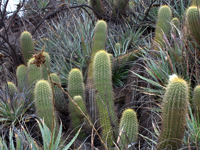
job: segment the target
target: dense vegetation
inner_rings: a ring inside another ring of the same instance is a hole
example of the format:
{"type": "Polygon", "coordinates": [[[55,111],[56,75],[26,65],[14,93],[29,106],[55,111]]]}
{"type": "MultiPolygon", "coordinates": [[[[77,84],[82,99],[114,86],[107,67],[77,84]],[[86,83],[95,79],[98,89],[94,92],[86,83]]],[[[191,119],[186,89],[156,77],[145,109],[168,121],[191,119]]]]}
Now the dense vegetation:
{"type": "Polygon", "coordinates": [[[200,16],[199,0],[188,1],[178,0],[151,0],[147,1],[131,0],[66,0],[61,1],[45,0],[36,0],[21,1],[12,13],[7,10],[9,0],[1,2],[0,39],[0,80],[0,150],[20,150],[29,149],[33,150],[82,149],[111,149],[118,150],[151,149],[166,150],[189,149],[200,149],[200,60],[200,16]]]}

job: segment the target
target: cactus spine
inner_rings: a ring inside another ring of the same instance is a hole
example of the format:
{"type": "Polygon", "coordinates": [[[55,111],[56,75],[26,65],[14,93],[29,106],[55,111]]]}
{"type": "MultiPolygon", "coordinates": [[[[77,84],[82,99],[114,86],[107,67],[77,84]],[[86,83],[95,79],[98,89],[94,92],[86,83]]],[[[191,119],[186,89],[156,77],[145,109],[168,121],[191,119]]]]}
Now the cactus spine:
{"type": "Polygon", "coordinates": [[[21,48],[24,61],[24,62],[26,65],[28,61],[31,57],[32,59],[32,54],[34,54],[34,46],[31,34],[27,31],[25,31],[21,34],[20,39],[20,44],[21,48]]]}
{"type": "Polygon", "coordinates": [[[157,148],[157,150],[166,149],[171,149],[176,150],[180,148],[185,129],[187,114],[189,101],[188,98],[189,90],[188,85],[186,81],[176,76],[177,75],[172,75],[167,86],[165,95],[164,96],[162,111],[162,126],[157,148]]]}
{"type": "Polygon", "coordinates": [[[199,44],[200,46],[200,33],[199,29],[200,25],[199,20],[199,16],[200,8],[199,10],[196,6],[193,6],[189,7],[186,13],[186,20],[189,31],[192,37],[194,38],[198,45],[199,44]]]}
{"type": "Polygon", "coordinates": [[[200,85],[199,85],[195,87],[193,97],[193,104],[195,112],[197,117],[199,117],[199,122],[200,120],[200,85]]]}
{"type": "Polygon", "coordinates": [[[21,91],[23,91],[23,88],[26,87],[27,83],[27,67],[25,65],[21,65],[17,67],[16,76],[17,76],[18,86],[21,91]]]}
{"type": "Polygon", "coordinates": [[[46,60],[44,64],[42,64],[42,76],[46,80],[47,80],[49,75],[47,69],[49,70],[50,73],[50,57],[49,54],[46,52],[41,53],[45,56],[45,59],[46,60]],[[46,67],[44,66],[45,63],[46,67]],[[46,68],[47,67],[47,68],[46,68]]]}
{"type": "Polygon", "coordinates": [[[95,28],[93,40],[92,49],[91,57],[89,66],[88,71],[88,81],[87,81],[89,85],[93,86],[93,63],[95,54],[100,50],[105,49],[106,42],[107,38],[107,23],[105,21],[101,20],[99,20],[96,25],[95,28]]]}
{"type": "MultiPolygon", "coordinates": [[[[96,100],[98,111],[99,119],[102,131],[103,140],[106,141],[107,135],[109,133],[107,141],[108,145],[112,145],[112,141],[113,133],[111,125],[111,123],[114,123],[115,118],[116,120],[116,115],[114,109],[114,103],[113,98],[114,98],[113,94],[112,83],[112,77],[111,66],[110,57],[108,53],[106,51],[102,50],[98,52],[97,52],[94,58],[94,63],[93,67],[94,71],[94,83],[98,94],[96,94],[96,100]],[[110,117],[109,115],[110,113],[110,117]]],[[[117,127],[116,123],[115,124],[117,127]]]]}
{"type": "MultiPolygon", "coordinates": [[[[55,106],[57,109],[58,110],[64,113],[67,113],[68,111],[68,105],[66,100],[65,100],[63,91],[56,85],[53,85],[54,92],[55,106]]],[[[51,72],[50,76],[53,82],[58,83],[56,84],[61,84],[61,82],[58,76],[56,75],[58,74],[52,73],[51,72]]],[[[50,79],[48,79],[49,83],[51,83],[50,79]]]]}
{"type": "Polygon", "coordinates": [[[130,141],[132,143],[133,143],[137,142],[138,130],[138,121],[136,113],[133,109],[126,109],[122,114],[122,116],[120,122],[119,129],[121,130],[118,132],[122,132],[120,138],[121,139],[119,143],[119,144],[122,150],[125,147],[123,146],[124,144],[126,148],[124,149],[128,149],[127,145],[131,143],[128,142],[130,141]],[[123,133],[124,132],[126,133],[123,133]],[[129,138],[129,141],[128,140],[129,138]]]}
{"type": "Polygon", "coordinates": [[[54,114],[54,119],[53,116],[54,107],[53,104],[53,96],[51,87],[48,81],[44,80],[40,80],[36,83],[34,91],[35,105],[37,115],[42,119],[44,118],[44,122],[51,131],[53,122],[54,120],[54,128],[56,131],[56,133],[58,133],[58,129],[56,127],[57,121],[56,114],[54,114]]]}
{"type": "Polygon", "coordinates": [[[154,41],[162,47],[164,43],[163,33],[164,35],[165,33],[166,37],[168,37],[171,29],[171,23],[170,25],[172,13],[170,7],[166,5],[162,6],[159,9],[157,21],[155,33],[155,36],[154,41]]]}

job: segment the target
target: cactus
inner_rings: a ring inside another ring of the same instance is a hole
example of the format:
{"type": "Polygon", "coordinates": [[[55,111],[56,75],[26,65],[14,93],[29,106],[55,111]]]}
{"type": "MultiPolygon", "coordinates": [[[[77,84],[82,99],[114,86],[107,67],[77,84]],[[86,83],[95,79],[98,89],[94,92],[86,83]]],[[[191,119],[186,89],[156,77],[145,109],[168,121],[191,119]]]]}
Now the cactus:
{"type": "Polygon", "coordinates": [[[170,25],[172,13],[170,7],[166,5],[162,6],[159,9],[157,21],[155,33],[155,36],[154,41],[162,47],[163,47],[164,41],[163,35],[164,33],[166,37],[168,37],[170,33],[171,29],[171,23],[170,25]]]}
{"type": "Polygon", "coordinates": [[[138,121],[136,113],[133,109],[126,109],[122,114],[122,116],[120,122],[119,128],[121,133],[120,139],[121,139],[119,143],[120,148],[123,149],[125,145],[126,148],[125,149],[129,148],[126,146],[130,144],[130,142],[133,143],[137,142],[138,130],[138,121]]]}
{"type": "Polygon", "coordinates": [[[186,14],[186,21],[189,31],[191,35],[195,40],[197,43],[198,44],[200,45],[200,33],[199,29],[200,25],[199,20],[199,15],[200,9],[196,9],[198,8],[196,6],[192,6],[188,8],[186,14]]]}
{"type": "Polygon", "coordinates": [[[96,25],[95,28],[94,34],[92,47],[92,51],[91,55],[90,62],[88,70],[88,77],[87,79],[89,80],[86,82],[92,86],[93,86],[93,62],[95,54],[100,50],[105,49],[106,42],[107,38],[107,25],[105,21],[101,20],[99,20],[96,25]]]}
{"type": "MultiPolygon", "coordinates": [[[[53,85],[54,92],[55,106],[57,109],[58,110],[64,113],[67,113],[68,111],[68,105],[66,100],[65,99],[63,91],[56,85],[53,85]]],[[[58,76],[56,75],[58,74],[52,73],[51,72],[50,76],[53,82],[58,83],[56,84],[61,84],[61,82],[58,76]]],[[[50,79],[48,79],[49,83],[51,83],[50,79]]]]}
{"type": "MultiPolygon", "coordinates": [[[[93,67],[94,71],[94,82],[96,90],[97,90],[96,99],[100,124],[102,128],[102,134],[104,142],[106,139],[107,138],[108,145],[112,145],[113,143],[112,144],[113,131],[110,130],[112,130],[111,123],[114,123],[115,118],[116,120],[116,115],[114,109],[114,102],[113,98],[114,98],[113,94],[112,83],[112,77],[111,66],[110,57],[108,53],[106,51],[102,50],[98,52],[97,52],[94,58],[94,63],[93,67]],[[107,134],[109,134],[108,137],[107,136],[107,134]]],[[[117,127],[117,120],[115,124],[117,127]]]]}
{"type": "Polygon", "coordinates": [[[31,34],[27,31],[25,31],[21,34],[20,39],[20,44],[21,48],[24,61],[24,62],[26,65],[28,61],[31,57],[32,59],[32,54],[34,54],[34,46],[31,34]]]}
{"type": "Polygon", "coordinates": [[[11,82],[7,82],[9,91],[10,99],[12,100],[14,96],[17,92],[18,91],[16,85],[15,84],[11,82]]]}
{"type": "Polygon", "coordinates": [[[122,16],[120,15],[124,15],[126,11],[128,6],[129,6],[129,0],[115,0],[115,8],[112,15],[116,17],[116,15],[117,17],[119,13],[120,17],[122,16]]]}
{"type": "Polygon", "coordinates": [[[40,80],[42,77],[42,71],[41,67],[38,67],[34,64],[33,63],[35,58],[31,58],[28,63],[28,67],[27,65],[28,71],[28,75],[27,78],[29,87],[31,85],[38,80],[40,80]]]}
{"type": "Polygon", "coordinates": [[[116,51],[117,49],[117,54],[121,54],[122,47],[120,43],[116,43],[115,46],[116,51]]]}
{"type": "Polygon", "coordinates": [[[177,36],[178,34],[177,29],[180,29],[180,20],[178,18],[174,17],[171,21],[172,25],[172,29],[176,34],[177,36]]]}
{"type": "Polygon", "coordinates": [[[43,79],[47,80],[49,75],[47,69],[49,70],[50,73],[50,57],[49,54],[47,52],[44,52],[42,53],[45,56],[45,59],[46,60],[44,64],[43,63],[41,67],[42,67],[42,77],[43,77],[43,79]],[[45,63],[46,67],[44,66],[45,63]],[[47,68],[46,68],[47,67],[47,68]]]}
{"type": "MultiPolygon", "coordinates": [[[[96,11],[100,14],[105,14],[105,10],[103,5],[102,0],[90,0],[90,6],[96,11]]],[[[95,14],[97,13],[95,12],[94,12],[95,14]]],[[[99,16],[98,13],[97,15],[99,16]]]]}
{"type": "Polygon", "coordinates": [[[167,86],[165,95],[164,96],[163,104],[162,109],[162,125],[158,143],[159,143],[157,146],[157,150],[166,149],[171,149],[176,150],[180,148],[182,141],[185,129],[187,115],[189,102],[188,98],[189,92],[189,90],[187,82],[176,75],[172,75],[167,86]]]}
{"type": "Polygon", "coordinates": [[[44,122],[51,131],[53,122],[54,120],[54,128],[57,134],[58,132],[58,128],[55,126],[58,125],[58,124],[55,112],[54,113],[54,118],[53,115],[54,108],[53,103],[53,96],[51,87],[48,81],[44,80],[39,80],[36,84],[34,89],[34,93],[35,105],[37,115],[42,119],[44,118],[44,122]]]}
{"type": "Polygon", "coordinates": [[[199,117],[199,122],[200,120],[200,85],[199,85],[195,87],[193,97],[193,104],[196,115],[196,117],[199,117]]]}
{"type": "Polygon", "coordinates": [[[21,92],[22,90],[23,92],[23,88],[27,86],[27,67],[25,65],[21,65],[17,67],[16,75],[17,77],[18,86],[21,92]]]}
{"type": "Polygon", "coordinates": [[[191,2],[191,6],[197,6],[197,4],[199,8],[200,6],[200,0],[192,0],[191,2]]]}

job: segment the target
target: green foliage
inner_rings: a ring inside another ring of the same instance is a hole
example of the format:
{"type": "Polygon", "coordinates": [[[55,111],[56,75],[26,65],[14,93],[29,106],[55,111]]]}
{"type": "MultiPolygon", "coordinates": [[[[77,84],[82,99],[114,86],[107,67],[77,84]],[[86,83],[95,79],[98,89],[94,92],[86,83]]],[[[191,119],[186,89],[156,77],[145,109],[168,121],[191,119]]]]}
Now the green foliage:
{"type": "Polygon", "coordinates": [[[196,118],[198,115],[199,118],[198,118],[200,122],[200,86],[200,85],[199,85],[195,87],[193,95],[193,106],[196,114],[196,118]]]}
{"type": "Polygon", "coordinates": [[[44,52],[42,53],[45,56],[45,59],[46,60],[44,64],[43,63],[41,67],[42,67],[42,77],[43,77],[43,79],[47,80],[49,75],[47,69],[49,70],[50,73],[50,57],[49,54],[47,52],[44,52]],[[45,67],[46,64],[46,67],[45,67]],[[47,67],[47,68],[46,68],[47,67]]]}
{"type": "Polygon", "coordinates": [[[113,144],[112,141],[113,133],[111,125],[111,123],[115,123],[115,125],[117,128],[117,121],[115,122],[116,116],[114,108],[114,99],[112,85],[112,77],[111,66],[110,57],[108,53],[106,51],[102,50],[98,52],[97,52],[94,58],[93,71],[94,69],[94,79],[95,89],[97,90],[96,99],[97,106],[98,110],[99,119],[102,131],[103,140],[106,141],[107,138],[107,141],[108,145],[112,145],[113,144]]]}
{"type": "Polygon", "coordinates": [[[88,72],[88,78],[87,76],[89,84],[93,85],[93,63],[95,54],[100,50],[104,50],[106,45],[107,37],[107,23],[105,21],[101,20],[99,20],[96,25],[95,28],[94,34],[92,47],[92,51],[89,65],[88,72]]]}
{"type": "Polygon", "coordinates": [[[23,91],[23,89],[27,84],[27,67],[25,65],[21,65],[17,67],[16,76],[17,76],[18,88],[21,90],[19,91],[23,91]]]}
{"type": "Polygon", "coordinates": [[[195,40],[197,43],[198,44],[200,45],[200,33],[199,29],[200,25],[199,20],[199,10],[196,6],[192,6],[188,8],[186,14],[186,20],[189,31],[191,35],[195,40]]]}
{"type": "Polygon", "coordinates": [[[29,59],[33,57],[32,56],[34,53],[34,46],[31,34],[27,31],[25,31],[21,34],[20,39],[20,43],[22,54],[23,55],[24,63],[27,64],[29,59]]]}
{"type": "Polygon", "coordinates": [[[158,43],[162,48],[164,41],[163,35],[165,34],[166,37],[168,37],[170,33],[171,29],[171,23],[170,25],[172,13],[170,7],[166,5],[163,6],[161,6],[159,10],[158,15],[156,26],[155,37],[154,39],[157,45],[158,43]]]}
{"type": "Polygon", "coordinates": [[[175,74],[170,77],[170,79],[166,89],[166,94],[165,92],[162,108],[162,127],[158,142],[157,148],[158,150],[165,149],[171,149],[176,150],[181,147],[182,140],[184,135],[186,122],[188,109],[189,101],[188,99],[189,91],[188,85],[186,81],[178,77],[175,74]]]}
{"type": "Polygon", "coordinates": [[[119,144],[121,149],[125,148],[126,150],[128,147],[128,145],[133,144],[136,142],[137,142],[138,130],[138,121],[136,113],[133,109],[127,109],[123,111],[122,116],[120,120],[119,131],[121,135],[120,138],[121,139],[119,144]]]}
{"type": "MultiPolygon", "coordinates": [[[[56,129],[57,121],[56,114],[53,107],[53,96],[51,87],[48,81],[44,80],[39,80],[36,84],[34,90],[34,96],[36,112],[39,117],[43,119],[44,117],[44,121],[48,128],[50,128],[52,132],[52,126],[54,120],[54,129],[56,129]],[[54,112],[54,117],[53,115],[54,112]]],[[[58,133],[57,130],[56,132],[58,133]]]]}
{"type": "Polygon", "coordinates": [[[16,86],[13,82],[7,82],[8,87],[9,91],[10,99],[12,100],[14,96],[17,92],[18,90],[16,86]]]}
{"type": "MultiPolygon", "coordinates": [[[[64,96],[64,94],[61,88],[56,85],[53,85],[54,92],[55,106],[57,109],[58,110],[62,112],[67,113],[68,111],[68,105],[66,100],[64,96]]],[[[58,84],[62,84],[61,83],[60,79],[58,75],[54,73],[51,73],[50,76],[49,80],[48,78],[49,84],[50,82],[51,84],[50,77],[52,81],[54,84],[54,82],[58,84]]]]}

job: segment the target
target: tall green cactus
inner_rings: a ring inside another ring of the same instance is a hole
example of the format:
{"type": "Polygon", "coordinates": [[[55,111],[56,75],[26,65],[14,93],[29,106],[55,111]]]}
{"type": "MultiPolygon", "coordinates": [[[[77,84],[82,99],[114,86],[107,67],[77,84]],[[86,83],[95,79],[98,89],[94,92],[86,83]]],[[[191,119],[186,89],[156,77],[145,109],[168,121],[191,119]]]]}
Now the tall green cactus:
{"type": "MultiPolygon", "coordinates": [[[[170,33],[171,29],[171,23],[170,25],[172,13],[170,7],[166,5],[162,6],[159,9],[157,21],[155,33],[155,36],[154,41],[156,42],[155,45],[157,47],[157,44],[162,47],[163,47],[164,41],[163,35],[164,33],[166,37],[168,37],[170,33]]],[[[159,48],[155,48],[157,49],[159,48]]]]}
{"type": "Polygon", "coordinates": [[[24,61],[24,62],[26,65],[28,61],[31,57],[32,59],[32,55],[34,54],[34,46],[31,34],[27,31],[25,31],[21,34],[20,39],[20,44],[21,48],[24,61]]]}
{"type": "Polygon", "coordinates": [[[191,6],[197,6],[197,4],[200,9],[200,0],[192,0],[191,2],[191,6]]]}
{"type": "Polygon", "coordinates": [[[44,64],[43,63],[41,67],[42,67],[42,77],[43,77],[43,79],[47,80],[49,75],[47,69],[49,70],[50,73],[50,57],[49,54],[47,52],[44,52],[42,53],[45,56],[45,59],[46,60],[44,64]],[[45,63],[46,67],[44,66],[45,63]],[[46,68],[47,67],[47,68],[46,68]]]}
{"type": "Polygon", "coordinates": [[[39,80],[36,84],[34,89],[34,93],[35,105],[37,115],[42,119],[44,118],[44,122],[51,131],[53,122],[54,120],[54,128],[57,134],[58,132],[58,124],[55,111],[54,110],[53,102],[53,98],[52,89],[49,82],[45,80],[39,80]],[[54,111],[54,118],[53,115],[53,110],[54,111]]]}
{"type": "Polygon", "coordinates": [[[28,73],[27,78],[29,87],[31,85],[38,80],[40,80],[42,77],[42,71],[41,67],[37,67],[36,64],[33,64],[35,58],[31,58],[28,62],[27,69],[28,69],[28,73]]]}
{"type": "Polygon", "coordinates": [[[115,0],[115,5],[114,3],[115,7],[112,15],[114,16],[118,16],[119,13],[120,17],[122,16],[120,15],[124,15],[126,11],[128,6],[129,6],[129,0],[115,0]]]}
{"type": "MultiPolygon", "coordinates": [[[[103,15],[101,14],[105,14],[105,10],[103,5],[102,0],[90,0],[90,6],[96,11],[100,14],[103,15]]],[[[97,13],[95,12],[94,12],[95,14],[97,13]]]]}
{"type": "Polygon", "coordinates": [[[193,97],[193,104],[196,116],[197,117],[199,117],[199,122],[200,120],[200,85],[199,85],[195,87],[193,97]]]}
{"type": "MultiPolygon", "coordinates": [[[[82,74],[80,70],[76,68],[72,69],[69,73],[68,80],[68,91],[71,98],[73,99],[74,97],[79,95],[84,100],[84,94],[85,86],[84,88],[83,78],[82,74]]],[[[80,119],[77,115],[75,109],[76,106],[70,101],[69,102],[69,109],[71,120],[71,128],[76,130],[75,131],[75,132],[78,131],[78,125],[79,127],[82,123],[80,119]]],[[[82,138],[86,137],[84,136],[86,135],[82,133],[79,137],[82,138]]]]}
{"type": "Polygon", "coordinates": [[[138,121],[136,113],[133,109],[126,109],[122,114],[122,116],[120,122],[119,128],[119,132],[121,132],[120,140],[119,145],[121,149],[128,149],[128,145],[131,143],[129,142],[133,143],[137,142],[138,130],[138,121]]]}
{"type": "Polygon", "coordinates": [[[107,23],[105,21],[101,20],[99,20],[96,25],[95,28],[93,39],[92,50],[89,66],[88,71],[88,75],[87,80],[88,78],[87,82],[92,86],[93,86],[93,63],[95,54],[100,50],[105,49],[107,38],[107,23]]]}
{"type": "Polygon", "coordinates": [[[180,148],[181,146],[182,141],[185,129],[189,102],[188,98],[189,92],[189,88],[187,82],[176,75],[172,75],[167,86],[162,106],[162,126],[157,147],[157,150],[166,149],[171,149],[176,150],[180,148]]]}
{"type": "Polygon", "coordinates": [[[177,28],[179,31],[180,27],[180,20],[176,17],[174,17],[171,21],[172,25],[172,29],[176,34],[177,35],[178,35],[177,28]]]}
{"type": "Polygon", "coordinates": [[[17,89],[16,85],[12,82],[7,82],[9,93],[11,101],[12,100],[14,95],[16,94],[18,90],[17,89]]]}
{"type": "MultiPolygon", "coordinates": [[[[64,113],[67,113],[68,111],[68,105],[66,100],[64,96],[64,94],[62,90],[63,89],[60,89],[57,85],[53,85],[54,92],[55,106],[57,109],[58,110],[64,113]]],[[[57,74],[53,73],[51,73],[50,76],[53,82],[58,83],[56,84],[61,84],[60,78],[59,78],[57,74]]],[[[48,79],[49,83],[51,83],[50,78],[48,79]]]]}
{"type": "Polygon", "coordinates": [[[18,86],[21,91],[23,91],[23,88],[27,86],[28,85],[27,80],[27,67],[25,65],[21,65],[17,67],[16,75],[17,77],[18,86]]]}
{"type": "Polygon", "coordinates": [[[116,117],[117,119],[114,109],[114,100],[112,84],[112,80],[111,63],[109,54],[106,51],[102,50],[98,52],[97,52],[94,58],[94,62],[93,66],[94,72],[94,79],[95,89],[97,90],[96,99],[100,124],[102,128],[101,127],[103,139],[105,142],[107,137],[108,138],[107,140],[108,145],[112,145],[113,144],[112,141],[113,133],[111,123],[114,123],[117,128],[117,121],[115,122],[116,117]]]}
{"type": "Polygon", "coordinates": [[[199,16],[200,8],[199,10],[196,6],[192,6],[188,8],[186,14],[186,21],[189,31],[191,35],[195,40],[197,43],[198,44],[200,45],[200,29],[199,31],[200,25],[199,21],[199,16]]]}

